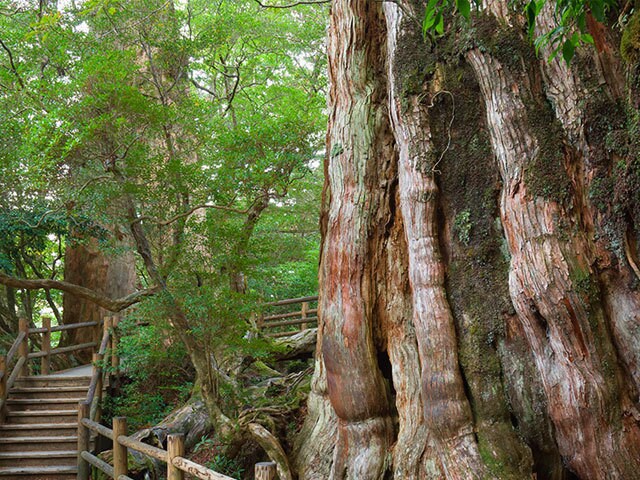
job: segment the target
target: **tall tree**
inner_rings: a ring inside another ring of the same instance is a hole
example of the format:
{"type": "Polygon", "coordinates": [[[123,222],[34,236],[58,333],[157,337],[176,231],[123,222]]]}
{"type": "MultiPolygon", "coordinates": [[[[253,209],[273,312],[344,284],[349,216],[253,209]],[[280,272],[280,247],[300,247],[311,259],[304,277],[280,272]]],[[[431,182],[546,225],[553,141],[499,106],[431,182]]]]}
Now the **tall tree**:
{"type": "MultiPolygon", "coordinates": [[[[332,4],[329,37],[330,115],[322,224],[323,232],[320,285],[320,332],[308,416],[295,457],[302,478],[362,479],[461,478],[572,478],[633,478],[639,466],[640,428],[638,424],[637,337],[632,332],[639,320],[638,259],[638,199],[629,189],[639,185],[637,111],[638,94],[637,13],[628,20],[618,49],[619,32],[586,13],[582,17],[596,48],[577,50],[569,67],[561,56],[546,60],[555,51],[552,42],[542,46],[540,59],[528,39],[525,18],[510,3],[497,0],[472,13],[470,22],[434,15],[435,33],[424,32],[426,2],[399,1],[385,3],[337,0],[332,4]]],[[[539,12],[535,28],[541,36],[555,29],[552,4],[539,12]]]]}

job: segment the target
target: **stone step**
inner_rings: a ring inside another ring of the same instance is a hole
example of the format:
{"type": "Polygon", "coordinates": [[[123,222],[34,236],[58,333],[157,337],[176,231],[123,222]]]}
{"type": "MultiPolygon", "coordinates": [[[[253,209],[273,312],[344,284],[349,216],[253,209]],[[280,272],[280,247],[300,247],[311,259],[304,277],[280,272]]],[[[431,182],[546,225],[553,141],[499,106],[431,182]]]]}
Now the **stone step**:
{"type": "Polygon", "coordinates": [[[55,423],[70,423],[77,422],[77,404],[75,408],[43,410],[15,411],[11,411],[7,413],[6,422],[7,425],[11,425],[18,424],[23,425],[32,424],[55,423]]]}
{"type": "Polygon", "coordinates": [[[25,466],[21,466],[17,467],[4,467],[0,468],[0,478],[20,480],[68,480],[75,479],[77,475],[77,467],[73,466],[30,467],[25,466]]]}
{"type": "Polygon", "coordinates": [[[61,451],[37,451],[27,452],[23,451],[11,452],[0,452],[0,467],[14,467],[18,465],[21,467],[35,467],[58,466],[77,466],[77,451],[73,450],[63,450],[61,451]]]}
{"type": "Polygon", "coordinates": [[[55,436],[72,436],[77,434],[77,423],[43,423],[41,424],[8,424],[0,425],[0,438],[13,437],[44,436],[50,437],[55,436]]]}
{"type": "Polygon", "coordinates": [[[43,399],[48,398],[53,398],[86,396],[88,389],[86,386],[49,386],[45,387],[28,387],[12,388],[9,393],[9,399],[30,398],[39,398],[43,399]]]}
{"type": "Polygon", "coordinates": [[[17,437],[10,437],[0,438],[0,452],[40,451],[56,451],[71,450],[77,447],[77,435],[72,436],[39,436],[17,437]]]}
{"type": "Polygon", "coordinates": [[[26,387],[45,387],[68,386],[89,386],[91,380],[91,376],[59,376],[51,375],[49,376],[32,376],[20,377],[16,379],[14,386],[19,388],[26,387]]]}
{"type": "Polygon", "coordinates": [[[74,397],[54,398],[42,399],[38,398],[26,399],[20,399],[8,398],[6,404],[9,412],[22,411],[48,410],[59,409],[69,410],[73,408],[77,408],[78,402],[86,399],[86,396],[78,396],[74,397]]]}

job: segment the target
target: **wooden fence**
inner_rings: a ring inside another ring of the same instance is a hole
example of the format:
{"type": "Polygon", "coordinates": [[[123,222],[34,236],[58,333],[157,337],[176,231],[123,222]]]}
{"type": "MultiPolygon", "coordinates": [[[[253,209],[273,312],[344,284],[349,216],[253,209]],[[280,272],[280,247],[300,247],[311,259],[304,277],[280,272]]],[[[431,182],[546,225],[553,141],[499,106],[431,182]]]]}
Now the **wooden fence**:
{"type": "Polygon", "coordinates": [[[318,296],[310,296],[299,298],[276,301],[264,304],[264,308],[263,313],[258,320],[258,326],[265,334],[265,336],[275,338],[294,335],[302,331],[312,327],[317,326],[318,316],[317,304],[318,296]],[[291,308],[300,304],[300,310],[291,311],[291,308]]]}
{"type": "Polygon", "coordinates": [[[99,322],[87,322],[56,326],[52,326],[50,317],[43,317],[43,328],[29,328],[29,322],[25,319],[19,319],[19,333],[6,355],[0,356],[0,424],[4,423],[6,414],[6,401],[8,393],[19,376],[26,376],[30,375],[29,361],[40,358],[40,369],[42,375],[49,375],[51,368],[51,357],[55,355],[66,354],[77,351],[96,347],[98,342],[89,342],[65,347],[51,348],[51,333],[84,328],[95,328],[99,326],[99,322]],[[40,351],[30,352],[29,339],[36,334],[41,334],[40,351]]]}
{"type": "MultiPolygon", "coordinates": [[[[40,370],[43,375],[51,374],[51,356],[98,348],[94,353],[92,375],[86,399],[79,403],[78,416],[78,480],[89,480],[91,466],[99,469],[108,476],[117,480],[132,480],[128,475],[128,449],[134,450],[167,464],[167,480],[183,480],[185,473],[202,480],[232,480],[231,478],[184,458],[184,439],[182,435],[168,435],[167,451],[142,443],[126,435],[126,418],[120,417],[113,418],[113,430],[100,424],[102,391],[109,374],[118,370],[120,362],[117,352],[118,337],[117,333],[118,317],[106,317],[102,323],[102,338],[100,342],[96,341],[51,349],[51,332],[86,328],[98,329],[100,322],[85,322],[51,327],[51,318],[44,317],[42,327],[30,328],[27,320],[19,319],[19,334],[6,355],[0,357],[0,423],[4,423],[7,395],[18,376],[29,376],[28,361],[40,358],[40,370]],[[91,432],[96,436],[100,435],[112,440],[113,456],[113,466],[91,453],[91,432]],[[41,334],[40,351],[30,352],[29,341],[30,335],[41,334]]],[[[268,303],[264,305],[264,313],[258,318],[258,326],[267,336],[273,338],[289,336],[317,325],[317,295],[268,303]],[[292,306],[300,305],[300,310],[291,311],[292,306]]],[[[255,465],[255,480],[272,480],[276,474],[275,462],[262,462],[255,465]]]]}

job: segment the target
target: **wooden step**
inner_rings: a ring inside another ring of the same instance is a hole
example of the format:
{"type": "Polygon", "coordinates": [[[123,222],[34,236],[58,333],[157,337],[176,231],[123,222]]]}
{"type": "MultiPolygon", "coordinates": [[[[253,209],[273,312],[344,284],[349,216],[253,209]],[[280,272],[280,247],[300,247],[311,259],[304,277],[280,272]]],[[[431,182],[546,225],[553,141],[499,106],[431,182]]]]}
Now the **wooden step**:
{"type": "Polygon", "coordinates": [[[72,386],[89,386],[91,380],[91,376],[28,376],[26,377],[20,377],[15,381],[14,386],[19,388],[26,387],[41,387],[72,386]]]}
{"type": "Polygon", "coordinates": [[[77,422],[77,405],[76,408],[42,410],[12,411],[8,412],[6,419],[7,425],[20,424],[32,424],[55,423],[70,423],[77,422]]]}
{"type": "Polygon", "coordinates": [[[40,399],[51,398],[72,397],[74,398],[85,395],[86,396],[89,387],[81,386],[48,386],[46,387],[28,387],[12,388],[9,394],[9,398],[42,398],[40,399]]]}
{"type": "Polygon", "coordinates": [[[17,437],[10,437],[0,438],[0,452],[42,451],[56,451],[71,450],[77,447],[77,435],[72,436],[39,436],[17,437]]]}
{"type": "Polygon", "coordinates": [[[18,465],[21,467],[35,467],[58,466],[73,466],[77,465],[77,451],[73,450],[64,450],[60,451],[39,451],[27,452],[23,451],[11,452],[0,452],[0,467],[14,467],[18,465]]]}
{"type": "Polygon", "coordinates": [[[0,425],[0,438],[9,437],[41,436],[45,436],[49,437],[54,436],[72,436],[77,434],[77,423],[44,423],[40,424],[8,424],[0,425]]]}
{"type": "Polygon", "coordinates": [[[72,397],[70,398],[55,398],[41,399],[37,398],[21,399],[8,398],[6,402],[8,412],[32,410],[51,410],[55,408],[68,409],[77,408],[78,402],[87,398],[85,397],[72,397]]]}
{"type": "Polygon", "coordinates": [[[77,474],[77,467],[73,466],[32,467],[24,466],[18,467],[4,467],[0,468],[0,478],[25,480],[29,479],[38,480],[60,480],[75,479],[77,474]]]}

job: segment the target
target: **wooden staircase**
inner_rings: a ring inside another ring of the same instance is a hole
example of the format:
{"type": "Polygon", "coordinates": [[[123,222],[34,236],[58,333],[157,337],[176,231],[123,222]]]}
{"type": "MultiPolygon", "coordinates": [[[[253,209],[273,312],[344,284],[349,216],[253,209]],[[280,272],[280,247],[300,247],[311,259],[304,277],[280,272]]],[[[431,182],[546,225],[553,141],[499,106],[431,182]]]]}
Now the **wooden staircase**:
{"type": "Polygon", "coordinates": [[[0,480],[8,479],[23,480],[66,480],[77,479],[77,422],[78,402],[86,399],[91,379],[91,370],[85,370],[82,375],[64,374],[19,377],[8,393],[6,404],[6,422],[0,426],[0,480]]]}

